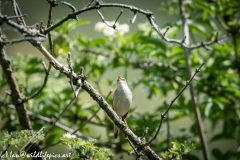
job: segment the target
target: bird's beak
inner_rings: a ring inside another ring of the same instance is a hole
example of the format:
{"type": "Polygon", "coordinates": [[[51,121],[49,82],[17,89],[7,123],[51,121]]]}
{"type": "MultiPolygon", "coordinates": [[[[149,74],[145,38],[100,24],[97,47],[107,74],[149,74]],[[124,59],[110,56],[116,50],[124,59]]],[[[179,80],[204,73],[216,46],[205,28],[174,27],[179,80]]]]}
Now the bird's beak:
{"type": "Polygon", "coordinates": [[[121,81],[123,79],[119,76],[118,75],[118,80],[116,81],[121,81]]]}

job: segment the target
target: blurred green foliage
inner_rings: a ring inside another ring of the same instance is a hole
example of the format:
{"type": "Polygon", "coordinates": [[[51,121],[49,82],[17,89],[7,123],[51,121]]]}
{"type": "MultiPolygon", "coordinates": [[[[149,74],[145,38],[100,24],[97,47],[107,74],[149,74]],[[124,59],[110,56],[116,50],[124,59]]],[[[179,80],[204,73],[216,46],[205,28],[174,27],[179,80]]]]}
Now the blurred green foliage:
{"type": "MultiPolygon", "coordinates": [[[[218,32],[219,38],[223,35],[230,35],[225,42],[222,41],[211,46],[211,50],[200,48],[191,51],[190,60],[193,72],[202,62],[207,62],[193,82],[196,95],[203,120],[209,120],[211,126],[209,132],[213,132],[220,123],[221,131],[208,139],[208,144],[230,140],[237,147],[233,150],[220,146],[211,150],[212,156],[217,159],[237,159],[240,155],[239,151],[240,143],[240,80],[239,53],[240,49],[239,16],[240,5],[237,1],[223,0],[216,1],[212,0],[183,1],[186,7],[187,19],[190,28],[191,44],[213,40],[218,32]],[[223,153],[222,148],[226,149],[223,153]]],[[[54,48],[54,56],[67,67],[66,53],[71,51],[74,71],[78,72],[80,67],[84,67],[89,80],[101,94],[105,87],[101,83],[106,80],[109,86],[115,86],[115,81],[104,78],[105,74],[117,68],[123,68],[125,77],[129,76],[129,70],[139,71],[138,79],[127,82],[132,90],[143,85],[148,98],[158,97],[162,99],[172,94],[176,95],[186,83],[186,64],[183,50],[179,45],[166,43],[153,31],[148,23],[140,24],[137,32],[123,35],[116,33],[115,37],[90,38],[79,32],[76,28],[89,22],[82,19],[78,21],[69,21],[52,32],[54,48]]],[[[28,110],[49,118],[56,118],[73,96],[68,80],[64,75],[52,69],[48,83],[40,95],[26,103],[28,110]]],[[[198,151],[201,147],[195,122],[190,124],[189,128],[170,128],[170,136],[163,136],[167,129],[164,124],[161,133],[161,138],[156,139],[151,146],[159,155],[175,154],[175,148],[177,156],[182,156],[182,152],[189,151],[191,145],[184,144],[185,141],[190,141],[198,151]],[[175,147],[168,149],[170,141],[175,147]]],[[[29,54],[25,55],[19,54],[10,58],[18,84],[22,84],[24,88],[23,94],[30,96],[41,86],[45,73],[41,63],[42,59],[29,54]]],[[[73,129],[77,128],[89,118],[99,107],[96,103],[88,101],[88,97],[81,91],[77,101],[64,113],[59,122],[73,129]]],[[[160,103],[154,111],[142,114],[135,110],[128,115],[127,120],[129,126],[136,135],[141,136],[147,126],[149,130],[146,138],[150,139],[154,134],[162,113],[167,107],[160,103]]],[[[109,117],[98,114],[92,121],[81,129],[81,133],[90,137],[94,136],[89,124],[104,127],[109,138],[98,144],[111,148],[117,153],[124,153],[131,148],[121,133],[118,141],[113,141],[113,125],[109,117]]],[[[194,115],[191,100],[186,90],[177,100],[170,110],[171,114],[168,119],[170,123],[175,122],[187,117],[194,122],[194,115]]],[[[2,131],[15,131],[20,129],[17,116],[14,110],[7,107],[0,107],[1,127],[2,131]]],[[[182,38],[181,20],[160,27],[164,32],[168,25],[170,29],[166,35],[170,38],[182,38]]],[[[61,128],[54,127],[42,143],[47,146],[58,141],[64,132],[61,128]]],[[[165,2],[160,9],[172,15],[179,15],[177,0],[165,2]]],[[[34,130],[38,130],[43,126],[51,126],[36,117],[30,116],[34,130]]],[[[2,71],[0,72],[0,83],[1,95],[5,95],[7,84],[2,71]]],[[[196,157],[191,151],[185,158],[196,157]]],[[[11,98],[7,97],[6,102],[10,102],[11,98]]],[[[112,98],[107,101],[112,105],[112,98]]],[[[99,137],[93,137],[99,141],[99,137]]]]}

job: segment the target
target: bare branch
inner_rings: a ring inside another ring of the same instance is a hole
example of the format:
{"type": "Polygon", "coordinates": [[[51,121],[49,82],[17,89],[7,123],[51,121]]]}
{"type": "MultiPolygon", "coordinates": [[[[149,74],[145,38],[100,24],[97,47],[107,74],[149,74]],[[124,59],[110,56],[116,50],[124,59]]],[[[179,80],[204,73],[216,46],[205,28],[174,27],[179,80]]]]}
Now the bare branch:
{"type": "Polygon", "coordinates": [[[116,20],[115,21],[115,22],[112,27],[114,28],[112,29],[116,29],[116,24],[118,21],[123,12],[122,9],[116,20]]]}
{"type": "Polygon", "coordinates": [[[187,37],[186,34],[181,42],[181,45],[182,47],[187,37]]]}
{"type": "Polygon", "coordinates": [[[67,6],[71,8],[73,13],[76,12],[76,8],[71,4],[63,1],[61,1],[61,3],[66,5],[67,6]]]}
{"type": "Polygon", "coordinates": [[[107,23],[106,22],[103,15],[101,14],[100,10],[96,9],[98,10],[96,10],[99,15],[101,18],[103,23],[104,23],[109,27],[113,27],[111,26],[107,23]]]}
{"type": "Polygon", "coordinates": [[[150,145],[156,138],[161,128],[163,120],[170,109],[171,107],[178,98],[185,90],[191,83],[194,78],[197,74],[198,73],[199,73],[201,68],[204,64],[203,62],[196,70],[192,77],[187,81],[185,86],[182,89],[177,95],[171,102],[169,106],[168,106],[166,110],[162,115],[161,113],[161,117],[159,125],[155,134],[145,145],[150,145]]]}
{"type": "MultiPolygon", "coordinates": [[[[66,5],[67,6],[71,8],[73,13],[76,12],[76,8],[72,5],[69,3],[62,1],[61,2],[61,3],[66,5]]],[[[77,20],[78,19],[77,15],[73,16],[72,18],[77,20]]]]}
{"type": "Polygon", "coordinates": [[[171,27],[167,27],[164,33],[163,34],[164,37],[166,34],[170,28],[171,27]]]}
{"type": "Polygon", "coordinates": [[[75,91],[74,92],[73,83],[72,77],[73,71],[72,62],[71,58],[71,54],[72,53],[68,52],[68,56],[67,60],[70,71],[70,78],[69,76],[70,82],[69,80],[70,85],[75,97],[77,97],[77,95],[75,91]]]}
{"type": "Polygon", "coordinates": [[[149,128],[147,127],[144,131],[142,136],[141,137],[142,141],[145,141],[145,138],[148,132],[149,128]]]}
{"type": "MultiPolygon", "coordinates": [[[[138,152],[134,146],[128,138],[127,135],[125,138],[133,149],[134,153],[136,154],[137,158],[139,158],[143,155],[139,153],[138,152]]],[[[132,154],[132,152],[129,152],[129,154],[132,154]]]]}
{"type": "Polygon", "coordinates": [[[134,16],[133,19],[130,19],[130,23],[133,24],[135,22],[137,15],[137,11],[132,11],[134,12],[134,16]]]}
{"type": "Polygon", "coordinates": [[[0,64],[2,68],[2,70],[6,78],[6,80],[11,91],[10,95],[12,99],[12,101],[16,107],[16,109],[19,121],[23,129],[32,129],[29,118],[26,112],[26,106],[22,102],[23,96],[19,90],[19,86],[18,85],[15,77],[12,70],[10,62],[8,59],[7,55],[4,50],[3,48],[4,47],[0,45],[0,64]]]}
{"type": "Polygon", "coordinates": [[[21,25],[24,24],[22,25],[26,26],[26,24],[23,18],[24,17],[21,13],[20,8],[19,8],[17,3],[16,0],[10,0],[12,1],[13,9],[14,12],[16,17],[17,17],[17,23],[21,25]]]}
{"type": "Polygon", "coordinates": [[[42,85],[39,89],[38,91],[37,91],[32,95],[23,99],[24,102],[30,101],[29,100],[34,98],[39,95],[46,85],[48,80],[49,74],[51,69],[51,65],[50,63],[47,69],[46,66],[44,62],[42,62],[42,64],[46,72],[46,73],[43,84],[42,85]]]}
{"type": "Polygon", "coordinates": [[[40,22],[39,32],[42,33],[43,27],[43,21],[40,22]]]}
{"type": "Polygon", "coordinates": [[[75,103],[76,97],[75,97],[72,99],[71,100],[65,107],[60,114],[54,121],[52,124],[45,133],[45,135],[47,135],[51,129],[55,126],[56,122],[60,119],[67,109],[71,106],[74,101],[75,103]]]}
{"type": "Polygon", "coordinates": [[[7,16],[0,15],[0,24],[5,23],[10,26],[16,29],[21,33],[27,34],[27,36],[34,37],[36,36],[43,37],[45,38],[46,36],[42,34],[35,28],[30,28],[22,27],[22,25],[20,25],[8,19],[7,16]]]}
{"type": "Polygon", "coordinates": [[[47,0],[47,1],[50,5],[51,7],[55,7],[59,4],[55,1],[57,0],[47,0]]]}
{"type": "Polygon", "coordinates": [[[18,39],[14,39],[10,41],[0,41],[0,43],[6,45],[10,45],[22,42],[27,41],[33,41],[34,40],[43,41],[43,39],[30,37],[23,37],[25,38],[18,39]]]}
{"type": "MultiPolygon", "coordinates": [[[[58,5],[56,1],[57,0],[47,0],[50,5],[48,17],[48,20],[47,27],[50,27],[51,26],[52,18],[52,8],[58,5]]],[[[51,32],[48,33],[49,46],[51,55],[53,55],[53,43],[51,35],[51,32]]],[[[40,28],[40,33],[42,30],[42,23],[41,21],[40,28]]]]}
{"type": "Polygon", "coordinates": [[[95,0],[91,0],[84,8],[88,8],[95,0]]]}
{"type": "MultiPolygon", "coordinates": [[[[55,59],[45,48],[42,44],[43,43],[38,42],[34,42],[34,44],[33,44],[45,57],[51,64],[55,69],[60,71],[60,72],[64,74],[68,77],[69,77],[71,72],[69,72],[71,71],[62,64],[55,59]]],[[[72,76],[75,78],[79,77],[74,72],[72,76]]]]}
{"type": "Polygon", "coordinates": [[[19,18],[22,17],[27,17],[27,15],[25,13],[24,15],[16,16],[11,16],[7,17],[8,20],[13,19],[19,18]]]}

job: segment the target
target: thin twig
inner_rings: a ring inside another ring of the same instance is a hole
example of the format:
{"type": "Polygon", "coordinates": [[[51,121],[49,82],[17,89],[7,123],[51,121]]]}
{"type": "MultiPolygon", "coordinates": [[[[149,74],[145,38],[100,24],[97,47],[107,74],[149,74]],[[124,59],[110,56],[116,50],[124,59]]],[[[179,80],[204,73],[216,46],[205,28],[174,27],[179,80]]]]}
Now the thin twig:
{"type": "Polygon", "coordinates": [[[42,33],[43,24],[43,20],[42,22],[41,20],[39,28],[39,32],[42,33]]]}
{"type": "Polygon", "coordinates": [[[71,100],[65,107],[60,114],[54,121],[52,124],[45,133],[45,135],[47,135],[51,129],[55,126],[56,122],[60,119],[65,112],[71,105],[74,101],[75,103],[76,97],[72,98],[71,100]]]}
{"type": "Polygon", "coordinates": [[[122,9],[120,13],[121,14],[119,14],[114,23],[112,27],[114,29],[116,29],[116,24],[118,21],[123,12],[122,9]]]}
{"type": "Polygon", "coordinates": [[[47,37],[45,35],[40,33],[39,30],[38,30],[35,28],[27,29],[29,28],[23,27],[23,26],[16,23],[15,22],[8,19],[7,18],[7,17],[0,14],[0,19],[1,23],[5,23],[14,28],[15,29],[17,29],[20,33],[25,34],[27,35],[25,36],[36,37],[45,37],[43,38],[47,37]]]}
{"type": "Polygon", "coordinates": [[[16,6],[19,18],[20,18],[22,23],[23,23],[24,26],[26,26],[25,19],[24,21],[24,16],[21,16],[22,14],[19,7],[17,3],[16,2],[16,6]]]}
{"type": "MultiPolygon", "coordinates": [[[[17,18],[17,23],[21,25],[24,24],[22,25],[26,26],[26,24],[23,18],[25,16],[22,15],[17,3],[16,0],[12,0],[13,9],[15,16],[14,18],[17,18]]],[[[12,19],[11,17],[7,20],[12,19]]]]}
{"type": "MultiPolygon", "coordinates": [[[[48,1],[50,5],[48,17],[48,20],[47,27],[50,27],[51,26],[52,18],[52,9],[55,5],[54,6],[54,2],[57,3],[54,1],[50,1],[52,2],[48,1]]],[[[50,54],[53,55],[53,43],[51,35],[51,32],[48,33],[49,46],[50,50],[50,54]]],[[[41,23],[40,28],[40,33],[42,30],[41,29],[42,25],[41,23]]]]}
{"type": "Polygon", "coordinates": [[[107,23],[106,22],[104,17],[98,8],[97,10],[96,10],[99,15],[101,18],[103,23],[105,23],[108,27],[112,27],[113,29],[113,26],[111,26],[107,23]]]}
{"type": "MultiPolygon", "coordinates": [[[[125,138],[133,149],[133,150],[138,158],[139,156],[140,158],[140,155],[132,143],[127,136],[125,138]]],[[[132,152],[129,152],[129,154],[132,154],[132,152]]]]}
{"type": "Polygon", "coordinates": [[[51,5],[49,6],[56,7],[58,4],[56,0],[47,0],[47,2],[51,5]]]}
{"type": "Polygon", "coordinates": [[[167,27],[164,33],[163,34],[164,37],[166,34],[170,28],[171,27],[167,27]]]}
{"type": "Polygon", "coordinates": [[[159,124],[159,125],[155,134],[152,138],[152,139],[148,141],[145,145],[147,146],[151,144],[153,141],[154,140],[155,140],[161,128],[163,120],[170,109],[171,107],[178,98],[185,90],[191,83],[194,78],[197,74],[198,72],[199,74],[201,67],[206,63],[202,63],[196,70],[192,77],[187,81],[185,86],[182,89],[177,95],[171,102],[169,106],[168,106],[166,110],[162,115],[161,113],[161,118],[159,124]]]}
{"type": "Polygon", "coordinates": [[[46,73],[43,84],[42,85],[39,89],[39,90],[34,93],[34,94],[28,97],[26,97],[22,100],[25,102],[29,101],[29,100],[34,98],[40,94],[46,85],[48,80],[49,74],[51,69],[51,65],[50,63],[47,69],[46,66],[44,62],[42,62],[42,64],[44,68],[46,73]]]}
{"type": "MultiPolygon", "coordinates": [[[[82,125],[73,132],[71,133],[74,134],[79,130],[85,126],[85,125],[91,121],[94,116],[95,118],[95,116],[99,111],[101,108],[100,106],[89,119],[85,121],[82,125]]],[[[112,90],[110,90],[110,91],[106,97],[106,101],[111,94],[112,94],[112,90]]]]}
{"type": "Polygon", "coordinates": [[[72,80],[73,75],[72,77],[73,71],[72,62],[71,58],[71,54],[72,53],[68,52],[68,56],[67,60],[70,71],[70,78],[69,76],[70,82],[69,80],[70,85],[75,97],[77,97],[77,95],[75,91],[74,92],[73,83],[73,78],[72,80]]]}
{"type": "Polygon", "coordinates": [[[52,56],[54,51],[53,48],[53,43],[51,35],[51,32],[48,33],[49,45],[50,53],[52,56]]]}
{"type": "Polygon", "coordinates": [[[91,0],[84,8],[88,8],[95,0],[91,0]]]}
{"type": "Polygon", "coordinates": [[[15,16],[18,17],[18,18],[17,22],[21,21],[18,19],[20,18],[18,14],[17,7],[16,8],[17,4],[16,6],[16,0],[10,0],[12,1],[13,9],[15,16]]]}
{"type": "MultiPolygon", "coordinates": [[[[76,8],[71,4],[63,1],[61,1],[61,3],[66,5],[67,6],[71,8],[73,13],[76,12],[76,8]]],[[[78,19],[77,15],[69,16],[73,19],[78,20],[78,19]]]]}
{"type": "Polygon", "coordinates": [[[25,38],[18,39],[14,39],[10,41],[2,41],[0,42],[1,44],[10,45],[22,42],[26,41],[30,41],[34,40],[43,41],[43,39],[30,37],[23,37],[25,38]]]}
{"type": "Polygon", "coordinates": [[[11,16],[7,17],[8,20],[22,17],[27,17],[27,14],[23,14],[25,15],[15,16],[11,16]]]}
{"type": "Polygon", "coordinates": [[[130,23],[133,24],[135,22],[137,15],[137,11],[133,11],[134,13],[134,15],[132,19],[130,19],[130,23]]]}
{"type": "Polygon", "coordinates": [[[67,6],[71,8],[73,13],[76,12],[76,8],[71,4],[64,1],[61,1],[61,3],[66,5],[67,6]]]}

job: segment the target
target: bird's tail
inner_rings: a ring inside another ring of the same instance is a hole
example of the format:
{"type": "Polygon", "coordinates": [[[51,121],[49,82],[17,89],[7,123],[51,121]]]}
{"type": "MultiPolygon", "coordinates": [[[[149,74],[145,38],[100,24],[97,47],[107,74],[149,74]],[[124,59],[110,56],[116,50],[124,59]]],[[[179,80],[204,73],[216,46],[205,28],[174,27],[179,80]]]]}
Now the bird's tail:
{"type": "Polygon", "coordinates": [[[117,138],[119,133],[119,129],[115,124],[114,127],[114,136],[116,140],[117,138]]]}

